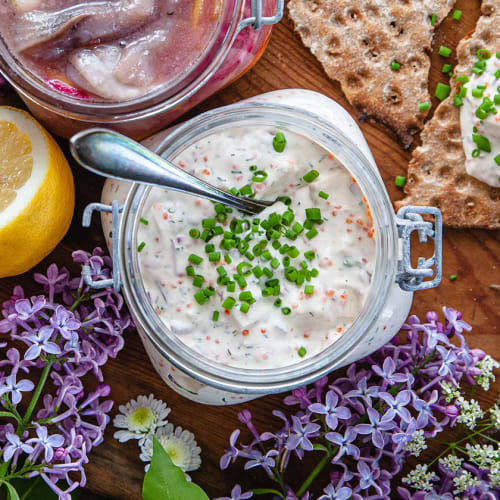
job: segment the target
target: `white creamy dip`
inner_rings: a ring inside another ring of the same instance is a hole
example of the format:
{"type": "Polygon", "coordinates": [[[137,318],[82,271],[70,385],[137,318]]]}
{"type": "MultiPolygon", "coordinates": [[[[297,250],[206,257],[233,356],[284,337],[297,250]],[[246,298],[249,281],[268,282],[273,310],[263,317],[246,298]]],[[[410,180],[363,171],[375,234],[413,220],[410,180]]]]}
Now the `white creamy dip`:
{"type": "Polygon", "coordinates": [[[255,224],[258,231],[252,231],[254,217],[243,216],[235,210],[215,223],[229,233],[232,218],[246,219],[236,236],[249,245],[227,250],[220,247],[225,234],[217,234],[206,242],[190,233],[204,230],[202,221],[216,218],[215,205],[207,200],[156,188],[152,189],[143,209],[137,235],[141,276],[152,305],[167,327],[190,348],[210,359],[230,366],[255,369],[284,367],[317,354],[337,340],[360,314],[369,291],[375,263],[375,238],[371,215],[362,192],[348,171],[327,151],[303,136],[285,130],[286,145],[282,153],[273,148],[273,139],[279,130],[262,126],[235,128],[206,137],[183,152],[176,160],[177,164],[199,177],[223,189],[250,187],[257,198],[270,200],[287,195],[289,206],[279,201],[257,216],[261,223],[274,213],[280,215],[293,211],[294,220],[281,226],[281,233],[307,221],[306,209],[319,209],[322,218],[290,239],[284,234],[274,240],[261,225],[255,224]],[[264,253],[251,259],[240,252],[250,252],[261,240],[267,240],[264,253]],[[304,282],[299,284],[286,278],[287,268],[291,267],[304,277],[304,282]],[[239,298],[242,292],[250,292],[253,301],[245,314],[244,299],[239,298]],[[249,272],[250,266],[271,272],[272,276],[253,271],[241,281],[243,271],[249,272]],[[195,297],[210,287],[214,289],[201,305],[195,297]],[[304,180],[313,169],[320,175],[309,183],[304,180]],[[286,252],[273,246],[273,240],[291,248],[286,252]],[[194,285],[196,275],[203,278],[201,288],[194,285]],[[189,262],[192,255],[202,258],[202,262],[189,262]],[[264,283],[278,280],[279,288],[264,283]],[[234,292],[223,280],[234,282],[234,292]],[[263,296],[271,288],[276,295],[263,296]]]}
{"type": "Polygon", "coordinates": [[[466,157],[466,170],[468,174],[494,187],[500,187],[500,105],[496,104],[496,108],[499,112],[495,114],[489,113],[487,117],[482,119],[475,114],[486,97],[495,103],[495,95],[499,95],[500,78],[494,75],[500,70],[500,60],[494,55],[487,61],[486,68],[481,75],[473,74],[468,82],[463,86],[468,90],[463,100],[460,118],[464,150],[466,157]],[[480,135],[489,141],[489,151],[481,150],[473,139],[474,135],[480,135]],[[473,89],[482,91],[482,96],[473,97],[473,89]],[[486,88],[481,89],[481,85],[486,88]]]}

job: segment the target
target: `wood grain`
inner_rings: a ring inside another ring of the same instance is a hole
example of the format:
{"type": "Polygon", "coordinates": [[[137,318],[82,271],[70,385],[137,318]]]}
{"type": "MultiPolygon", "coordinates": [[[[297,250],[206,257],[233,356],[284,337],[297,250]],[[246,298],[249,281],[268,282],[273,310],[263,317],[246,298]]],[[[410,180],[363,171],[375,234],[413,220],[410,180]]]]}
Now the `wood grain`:
{"type": "MultiPolygon", "coordinates": [[[[131,332],[126,338],[126,345],[116,360],[110,361],[104,369],[105,381],[113,387],[111,395],[117,406],[140,394],[154,393],[156,397],[167,401],[172,410],[171,421],[194,432],[203,452],[202,469],[192,474],[193,480],[199,483],[211,497],[227,494],[236,481],[250,487],[262,484],[263,476],[253,470],[243,474],[241,468],[235,467],[223,473],[219,471],[218,462],[232,430],[239,426],[236,413],[244,407],[252,411],[258,428],[265,430],[275,423],[270,411],[283,406],[280,396],[271,396],[237,407],[205,407],[183,399],[164,385],[152,368],[137,335],[131,332]]],[[[472,347],[480,347],[500,360],[500,337],[498,331],[500,323],[499,292],[489,288],[490,283],[500,283],[500,244],[498,232],[476,231],[460,231],[447,229],[444,236],[444,280],[438,289],[415,294],[413,312],[422,315],[429,309],[439,310],[444,304],[462,310],[464,318],[474,326],[468,338],[472,347]],[[452,283],[447,277],[457,273],[458,279],[452,283]]],[[[286,18],[274,31],[268,48],[261,60],[247,75],[191,112],[188,116],[264,92],[285,88],[306,88],[321,92],[331,97],[352,111],[336,84],[329,81],[318,63],[302,45],[294,33],[290,22],[286,18]]],[[[84,498],[140,499],[144,465],[138,460],[138,449],[135,442],[120,444],[112,438],[113,428],[109,426],[104,443],[93,451],[87,468],[88,482],[84,498]]],[[[83,206],[100,198],[101,179],[74,166],[76,185],[77,207],[71,229],[62,243],[36,270],[43,271],[53,261],[76,270],[71,264],[71,251],[81,248],[89,250],[104,243],[97,219],[91,230],[82,229],[80,224],[83,206]]],[[[385,128],[371,123],[360,123],[361,127],[373,152],[392,199],[399,199],[403,195],[394,185],[395,175],[404,175],[409,156],[385,128]]],[[[472,30],[479,13],[479,0],[459,0],[456,7],[464,12],[459,23],[448,18],[438,31],[435,46],[443,45],[454,47],[462,36],[472,30]]],[[[14,285],[20,283],[29,295],[39,293],[29,274],[0,281],[0,300],[7,299],[14,285]]],[[[431,75],[431,94],[437,81],[446,81],[441,72],[443,61],[434,51],[431,75]]],[[[491,404],[498,395],[498,383],[483,401],[491,404]]],[[[3,103],[18,104],[17,98],[10,93],[3,103]]],[[[440,445],[434,445],[430,451],[437,452],[440,445]]]]}

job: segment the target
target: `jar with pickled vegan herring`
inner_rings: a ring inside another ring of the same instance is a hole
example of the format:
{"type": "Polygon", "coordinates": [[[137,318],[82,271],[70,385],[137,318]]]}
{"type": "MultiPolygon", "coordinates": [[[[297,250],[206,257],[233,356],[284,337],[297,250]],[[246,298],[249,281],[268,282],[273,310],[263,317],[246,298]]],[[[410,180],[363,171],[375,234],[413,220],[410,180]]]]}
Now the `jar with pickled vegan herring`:
{"type": "MultiPolygon", "coordinates": [[[[267,94],[201,115],[166,135],[155,137],[149,144],[182,167],[216,185],[243,195],[278,201],[256,217],[246,217],[211,202],[155,188],[131,187],[121,218],[120,267],[125,295],[145,346],[158,372],[173,389],[196,401],[211,404],[229,404],[296,387],[374,351],[389,340],[402,326],[412,302],[411,287],[399,285],[404,279],[413,280],[414,288],[438,284],[440,257],[437,251],[435,281],[419,283],[398,264],[399,220],[393,215],[391,204],[363,136],[352,118],[337,103],[311,91],[287,90],[267,94]]],[[[130,186],[108,180],[102,197],[105,204],[123,196],[130,186]]],[[[435,235],[430,223],[421,222],[430,236],[435,235]]],[[[105,232],[110,231],[109,219],[103,219],[105,232]]]]}
{"type": "Polygon", "coordinates": [[[67,136],[92,124],[108,126],[132,136],[144,136],[166,124],[220,88],[242,75],[262,54],[270,34],[270,25],[282,18],[283,0],[258,0],[254,13],[251,0],[169,0],[162,2],[155,0],[107,0],[102,2],[53,0],[49,3],[39,0],[16,2],[0,0],[0,70],[13,85],[33,113],[57,134],[67,136]],[[257,4],[262,4],[261,15],[257,4]]]}

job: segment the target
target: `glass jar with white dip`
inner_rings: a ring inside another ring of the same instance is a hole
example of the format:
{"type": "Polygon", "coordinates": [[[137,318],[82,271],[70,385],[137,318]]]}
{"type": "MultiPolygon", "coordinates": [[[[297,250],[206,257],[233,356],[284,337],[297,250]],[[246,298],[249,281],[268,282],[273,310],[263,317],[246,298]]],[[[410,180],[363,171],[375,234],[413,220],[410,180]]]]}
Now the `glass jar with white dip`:
{"type": "MultiPolygon", "coordinates": [[[[248,130],[251,143],[264,151],[265,145],[255,144],[255,139],[264,136],[252,134],[255,130],[280,131],[298,144],[310,144],[332,156],[348,173],[370,212],[375,253],[365,296],[359,311],[340,336],[335,334],[325,347],[307,356],[299,352],[295,362],[289,358],[277,363],[262,363],[262,369],[251,363],[216,360],[216,356],[204,356],[203,347],[191,348],[168,326],[180,313],[179,302],[169,305],[160,312],[154,304],[139,251],[144,235],[144,214],[151,196],[158,196],[157,188],[108,180],[104,189],[102,203],[89,205],[84,216],[84,225],[89,225],[93,210],[101,211],[104,231],[115,261],[115,273],[112,280],[91,283],[96,287],[110,286],[121,287],[146,350],[156,370],[168,385],[183,396],[201,403],[216,405],[236,404],[267,394],[286,391],[310,382],[338,368],[366,356],[390,340],[399,330],[408,315],[414,291],[437,286],[441,278],[441,215],[438,209],[423,207],[405,207],[396,216],[372,155],[360,129],[350,115],[340,105],[320,94],[304,90],[283,90],[269,93],[232,105],[205,113],[173,129],[159,134],[145,141],[146,145],[174,163],[186,152],[196,150],[197,145],[218,137],[232,136],[234,132],[248,130]],[[412,268],[410,254],[410,235],[417,230],[421,240],[434,239],[434,255],[429,259],[419,258],[417,268],[412,268]],[[420,214],[434,217],[434,223],[424,220],[420,214]]],[[[212,309],[208,307],[204,326],[212,322],[212,309]]],[[[218,155],[231,155],[231,150],[218,147],[218,155]]],[[[245,133],[236,138],[244,149],[245,133]]],[[[333,271],[319,269],[321,273],[335,273],[335,267],[333,271]]],[[[330,189],[330,194],[334,200],[337,194],[330,189]]],[[[217,169],[217,161],[211,161],[213,168],[217,169]]],[[[165,191],[165,199],[174,196],[165,191]]],[[[287,342],[286,338],[280,340],[282,347],[287,342]]]]}

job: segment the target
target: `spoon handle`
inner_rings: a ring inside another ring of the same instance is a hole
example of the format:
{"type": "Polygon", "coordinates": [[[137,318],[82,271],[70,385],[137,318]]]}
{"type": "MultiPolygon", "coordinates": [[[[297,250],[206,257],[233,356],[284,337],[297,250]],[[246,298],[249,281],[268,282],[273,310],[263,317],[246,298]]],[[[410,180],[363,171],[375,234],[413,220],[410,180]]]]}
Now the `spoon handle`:
{"type": "Polygon", "coordinates": [[[205,198],[232,207],[249,214],[255,214],[260,212],[271,203],[245,198],[241,198],[213,186],[192,175],[156,154],[139,143],[116,132],[105,129],[94,128],[77,133],[70,140],[70,151],[77,162],[87,169],[99,175],[127,181],[139,182],[170,189],[205,198]]]}

